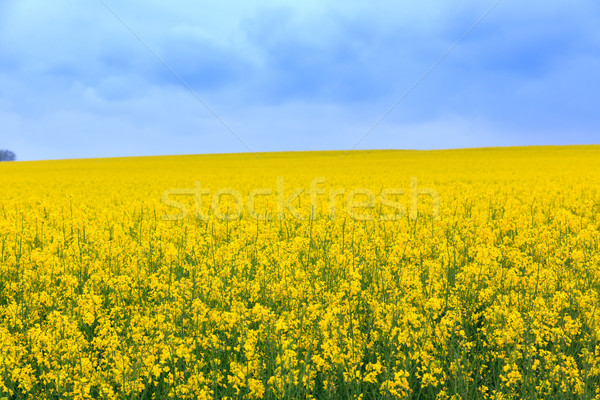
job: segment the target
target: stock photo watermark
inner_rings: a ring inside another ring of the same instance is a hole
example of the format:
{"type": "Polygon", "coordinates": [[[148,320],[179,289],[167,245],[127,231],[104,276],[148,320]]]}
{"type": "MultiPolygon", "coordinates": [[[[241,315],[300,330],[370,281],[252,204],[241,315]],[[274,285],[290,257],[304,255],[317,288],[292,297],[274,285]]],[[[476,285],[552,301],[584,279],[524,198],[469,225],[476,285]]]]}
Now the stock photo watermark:
{"type": "Polygon", "coordinates": [[[176,214],[168,214],[163,216],[164,221],[180,221],[190,217],[190,207],[186,203],[174,200],[183,196],[193,198],[193,217],[206,222],[213,216],[217,219],[229,221],[238,219],[244,216],[257,220],[282,220],[290,217],[298,220],[313,219],[319,215],[319,210],[326,208],[325,213],[328,218],[335,219],[340,208],[349,218],[360,221],[382,220],[387,221],[400,220],[408,215],[411,220],[417,220],[419,213],[418,205],[419,198],[428,197],[431,201],[431,214],[434,219],[439,219],[439,196],[436,190],[429,188],[419,188],[417,178],[411,176],[408,192],[403,188],[382,188],[378,194],[367,188],[356,188],[349,190],[342,187],[324,189],[326,180],[323,176],[312,180],[308,188],[296,188],[286,191],[283,177],[277,177],[276,188],[259,188],[252,190],[244,197],[240,191],[234,188],[220,188],[213,191],[209,188],[203,187],[201,181],[196,181],[194,188],[181,188],[165,190],[162,195],[162,203],[168,207],[180,211],[176,214]],[[309,215],[303,215],[307,210],[302,207],[302,200],[308,197],[309,215]],[[408,203],[399,201],[399,197],[408,194],[408,203]],[[262,212],[258,210],[258,203],[264,206],[262,212]],[[274,201],[276,207],[272,207],[274,201]]]}

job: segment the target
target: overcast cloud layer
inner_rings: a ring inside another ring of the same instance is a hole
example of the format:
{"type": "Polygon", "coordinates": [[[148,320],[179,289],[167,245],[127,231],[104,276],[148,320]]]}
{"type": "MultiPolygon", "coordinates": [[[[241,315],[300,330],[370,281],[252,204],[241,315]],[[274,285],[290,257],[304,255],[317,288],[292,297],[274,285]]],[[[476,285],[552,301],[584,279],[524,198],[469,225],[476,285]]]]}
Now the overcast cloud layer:
{"type": "MultiPolygon", "coordinates": [[[[149,51],[100,0],[0,0],[0,148],[10,148],[23,160],[69,158],[227,152],[332,149],[349,149],[492,5],[494,1],[468,0],[453,2],[430,0],[419,2],[397,1],[231,1],[219,2],[135,0],[106,2],[153,51],[149,51]],[[240,136],[241,142],[151,52],[159,56],[240,136]]],[[[529,1],[503,0],[357,147],[429,149],[490,146],[600,143],[600,3],[596,0],[534,0],[529,1]]]]}

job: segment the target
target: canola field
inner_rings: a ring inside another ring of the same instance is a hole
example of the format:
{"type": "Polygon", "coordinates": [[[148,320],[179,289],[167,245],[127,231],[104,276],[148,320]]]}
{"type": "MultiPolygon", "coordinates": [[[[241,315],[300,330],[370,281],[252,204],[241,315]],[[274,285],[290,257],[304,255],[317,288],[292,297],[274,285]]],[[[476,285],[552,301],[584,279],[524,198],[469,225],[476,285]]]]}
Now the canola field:
{"type": "Polygon", "coordinates": [[[301,152],[0,163],[0,399],[519,399],[523,398],[600,399],[600,146],[576,146],[426,151],[301,152]]]}

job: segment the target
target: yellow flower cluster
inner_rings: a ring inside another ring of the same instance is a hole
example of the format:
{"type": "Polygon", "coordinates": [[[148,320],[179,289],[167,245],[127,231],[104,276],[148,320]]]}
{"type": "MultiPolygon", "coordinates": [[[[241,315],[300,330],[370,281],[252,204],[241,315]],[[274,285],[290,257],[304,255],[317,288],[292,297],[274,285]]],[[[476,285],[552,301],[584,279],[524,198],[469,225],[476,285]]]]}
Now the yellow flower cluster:
{"type": "Polygon", "coordinates": [[[428,152],[386,151],[250,154],[6,163],[0,167],[0,398],[139,399],[468,399],[567,398],[600,398],[600,146],[458,150],[428,152]]]}

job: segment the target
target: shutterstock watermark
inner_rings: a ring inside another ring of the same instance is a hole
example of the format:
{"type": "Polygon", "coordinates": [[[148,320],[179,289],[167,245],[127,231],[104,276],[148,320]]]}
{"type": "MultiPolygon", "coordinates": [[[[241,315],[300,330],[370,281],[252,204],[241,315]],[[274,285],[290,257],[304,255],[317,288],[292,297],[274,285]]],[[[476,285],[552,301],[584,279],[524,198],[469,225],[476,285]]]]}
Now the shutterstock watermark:
{"type": "Polygon", "coordinates": [[[168,214],[163,216],[164,221],[179,221],[190,217],[189,199],[187,203],[174,200],[183,196],[193,198],[193,217],[206,221],[213,217],[219,220],[234,220],[244,217],[260,220],[282,220],[290,217],[298,220],[313,219],[320,215],[333,219],[344,213],[351,219],[363,221],[382,220],[392,221],[399,220],[408,216],[412,220],[417,220],[419,213],[419,199],[427,197],[431,200],[431,217],[439,220],[439,196],[436,190],[429,188],[419,188],[417,178],[411,176],[408,191],[403,188],[383,188],[377,194],[369,188],[356,188],[349,190],[342,187],[323,188],[326,181],[325,177],[318,177],[312,180],[308,188],[296,188],[286,191],[283,177],[277,177],[276,188],[259,188],[252,190],[244,197],[236,188],[220,188],[213,191],[209,188],[203,187],[201,181],[196,181],[193,188],[166,189],[162,195],[162,201],[167,207],[179,210],[179,214],[168,214]],[[408,200],[400,201],[400,196],[405,198],[408,194],[408,200]]]}

